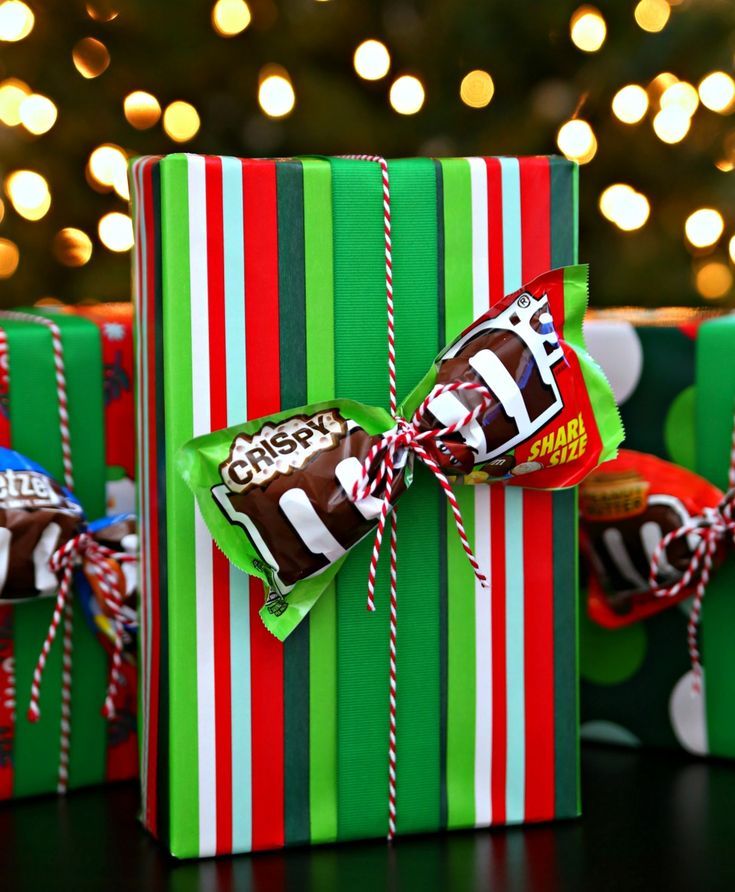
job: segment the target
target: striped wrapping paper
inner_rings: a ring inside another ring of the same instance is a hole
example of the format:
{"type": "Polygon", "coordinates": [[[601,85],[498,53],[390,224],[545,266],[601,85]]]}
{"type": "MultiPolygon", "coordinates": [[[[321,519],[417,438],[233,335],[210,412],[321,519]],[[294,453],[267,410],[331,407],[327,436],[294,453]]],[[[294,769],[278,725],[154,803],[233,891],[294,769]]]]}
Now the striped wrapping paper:
{"type": "MultiPolygon", "coordinates": [[[[332,587],[283,645],[266,633],[256,613],[265,597],[261,585],[232,567],[214,546],[172,461],[178,448],[193,436],[286,408],[339,396],[386,405],[388,393],[381,178],[378,164],[342,159],[261,160],[177,155],[136,160],[132,169],[137,250],[134,278],[138,304],[139,485],[143,535],[142,686],[143,823],[180,858],[385,835],[387,827],[388,590],[385,566],[379,576],[376,615],[364,610],[370,543],[355,548],[332,587]]],[[[477,586],[435,482],[420,467],[415,484],[402,498],[399,543],[397,801],[398,833],[536,821],[578,814],[576,651],[576,498],[572,491],[552,494],[497,487],[461,488],[461,506],[476,555],[491,574],[491,594],[477,586]]],[[[577,168],[560,158],[532,157],[390,161],[399,398],[419,381],[442,346],[496,300],[544,270],[576,261],[577,168]]]]}

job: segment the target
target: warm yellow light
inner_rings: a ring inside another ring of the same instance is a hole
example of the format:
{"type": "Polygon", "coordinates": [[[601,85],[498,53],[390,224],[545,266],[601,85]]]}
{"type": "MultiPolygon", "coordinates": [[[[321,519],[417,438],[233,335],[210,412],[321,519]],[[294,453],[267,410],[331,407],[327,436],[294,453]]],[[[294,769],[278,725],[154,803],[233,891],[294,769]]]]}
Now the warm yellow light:
{"type": "Polygon", "coordinates": [[[200,117],[194,106],[185,101],[177,100],[168,105],[163,114],[163,128],[167,135],[176,142],[185,142],[190,140],[196,135],[200,128],[200,117]]]}
{"type": "Polygon", "coordinates": [[[4,203],[1,198],[0,201],[0,223],[1,223],[5,215],[5,207],[4,203]]]}
{"type": "Polygon", "coordinates": [[[650,204],[647,198],[627,184],[619,183],[607,187],[600,196],[599,207],[602,214],[619,228],[625,231],[633,231],[641,228],[648,220],[650,213],[650,204]]]}
{"type": "Polygon", "coordinates": [[[696,287],[702,297],[709,300],[720,299],[726,295],[733,285],[733,275],[731,270],[725,263],[718,261],[708,261],[700,266],[697,270],[695,276],[696,287]]]}
{"type": "Polygon", "coordinates": [[[114,189],[119,194],[127,191],[127,157],[124,151],[118,146],[111,144],[103,144],[92,151],[88,159],[87,170],[89,178],[95,183],[103,187],[114,189]]]}
{"type": "Polygon", "coordinates": [[[18,170],[9,174],[5,181],[5,190],[14,208],[18,214],[26,219],[33,221],[41,219],[49,210],[51,202],[50,193],[46,179],[35,171],[25,170],[18,170]]]}
{"type": "Polygon", "coordinates": [[[477,69],[469,72],[462,80],[460,87],[460,97],[463,103],[472,108],[482,108],[487,106],[490,102],[494,94],[494,83],[491,76],[487,71],[477,69]]]}
{"type": "Polygon", "coordinates": [[[612,109],[615,116],[625,124],[635,124],[642,120],[645,115],[649,105],[648,94],[644,88],[636,84],[629,84],[618,90],[612,101],[612,109]]]}
{"type": "Polygon", "coordinates": [[[110,64],[110,55],[105,45],[101,41],[88,37],[76,42],[72,52],[72,59],[75,67],[82,76],[87,79],[92,79],[102,74],[110,64]]]}
{"type": "Polygon", "coordinates": [[[363,79],[372,81],[381,79],[388,73],[392,59],[387,48],[381,41],[370,39],[361,43],[354,52],[353,62],[356,73],[363,79]]]}
{"type": "Polygon", "coordinates": [[[218,34],[225,37],[235,36],[245,30],[251,22],[251,12],[245,0],[217,0],[212,9],[211,18],[213,27],[218,34]]]}
{"type": "Polygon", "coordinates": [[[21,122],[28,131],[35,135],[43,134],[52,128],[56,121],[58,112],[56,106],[48,97],[38,94],[31,94],[22,101],[19,112],[21,122]]]}
{"type": "Polygon", "coordinates": [[[722,172],[730,172],[735,168],[735,164],[729,159],[725,158],[721,158],[715,162],[715,167],[722,172]]]}
{"type": "Polygon", "coordinates": [[[735,264],[735,235],[730,238],[728,246],[729,254],[731,261],[735,264]]]}
{"type": "Polygon", "coordinates": [[[21,123],[20,110],[21,105],[27,96],[31,94],[30,88],[22,81],[11,78],[0,83],[0,121],[8,126],[16,126],[21,123]]]}
{"type": "Polygon", "coordinates": [[[390,104],[397,113],[404,115],[412,115],[417,113],[423,106],[425,99],[425,91],[421,82],[417,77],[410,75],[404,75],[397,78],[391,86],[389,96],[390,104]]]}
{"type": "Polygon", "coordinates": [[[573,14],[570,21],[570,36],[573,43],[581,50],[589,53],[599,51],[606,38],[606,24],[601,12],[595,7],[586,5],[578,8],[573,14]]]}
{"type": "Polygon", "coordinates": [[[580,119],[571,119],[561,126],[557,134],[557,144],[560,150],[568,159],[573,160],[581,164],[587,163],[595,156],[597,149],[597,142],[594,132],[587,121],[580,119]]]}
{"type": "Polygon", "coordinates": [[[667,88],[673,84],[678,82],[678,77],[670,72],[662,72],[651,80],[648,86],[648,91],[652,100],[658,99],[667,88]]]}
{"type": "Polygon", "coordinates": [[[21,0],[6,0],[0,4],[0,41],[15,42],[22,40],[29,35],[34,25],[34,15],[31,9],[21,0]]]}
{"type": "Polygon", "coordinates": [[[103,216],[98,223],[98,233],[101,243],[109,250],[115,252],[124,252],[130,250],[134,243],[132,222],[130,217],[120,212],[112,212],[103,216]]]}
{"type": "Polygon", "coordinates": [[[721,71],[716,71],[707,75],[700,83],[698,88],[701,101],[710,110],[721,113],[731,111],[735,103],[735,83],[729,75],[721,71]]]}
{"type": "Polygon", "coordinates": [[[670,106],[658,112],[653,120],[653,128],[659,139],[669,144],[680,142],[687,134],[691,125],[691,117],[681,108],[677,106],[670,106]]]}
{"type": "Polygon", "coordinates": [[[660,97],[660,105],[662,109],[673,107],[678,107],[686,114],[691,117],[696,110],[699,104],[699,98],[698,93],[692,84],[685,81],[679,81],[666,87],[660,97]]]}
{"type": "Polygon", "coordinates": [[[79,267],[84,265],[90,260],[93,248],[91,240],[87,234],[79,229],[69,227],[61,230],[54,236],[52,247],[54,255],[59,262],[66,266],[73,267],[79,267]]]}
{"type": "Polygon", "coordinates": [[[89,17],[96,21],[105,23],[114,20],[119,14],[116,8],[107,0],[94,0],[94,2],[89,2],[84,6],[89,17]]]}
{"type": "Polygon", "coordinates": [[[134,91],[126,96],[123,104],[125,117],[132,126],[139,130],[148,129],[157,123],[161,115],[161,107],[156,97],[146,91],[134,91]]]}
{"type": "Polygon", "coordinates": [[[258,101],[261,108],[266,115],[273,118],[282,118],[288,115],[293,110],[295,103],[295,93],[291,82],[285,70],[279,68],[276,74],[276,70],[262,78],[258,92],[258,101]]]}
{"type": "Polygon", "coordinates": [[[6,279],[11,277],[15,272],[18,266],[20,257],[17,245],[9,239],[0,238],[0,279],[6,279]]]}
{"type": "Polygon", "coordinates": [[[724,222],[721,214],[715,208],[701,208],[690,214],[685,223],[685,233],[688,241],[696,248],[705,248],[714,245],[720,238],[724,229],[724,222]]]}
{"type": "Polygon", "coordinates": [[[659,32],[666,26],[671,12],[669,4],[666,0],[641,0],[636,6],[634,12],[635,19],[640,28],[648,32],[654,33],[659,32]]]}

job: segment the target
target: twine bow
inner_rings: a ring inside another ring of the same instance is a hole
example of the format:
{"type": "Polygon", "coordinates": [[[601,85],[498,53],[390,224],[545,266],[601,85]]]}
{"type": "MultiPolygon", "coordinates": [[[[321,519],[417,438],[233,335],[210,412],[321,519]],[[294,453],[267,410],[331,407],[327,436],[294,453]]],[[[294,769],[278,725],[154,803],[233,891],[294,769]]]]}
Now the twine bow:
{"type": "Polygon", "coordinates": [[[732,431],[728,480],[729,489],[717,507],[706,507],[702,513],[691,518],[681,526],[662,537],[651,557],[649,583],[654,595],[663,598],[673,598],[689,587],[696,578],[696,584],[687,627],[687,640],[692,672],[692,692],[699,695],[702,688],[702,672],[701,657],[698,644],[698,628],[701,616],[702,601],[706,593],[717,551],[729,542],[735,544],[735,417],[732,431]],[[670,544],[683,539],[691,547],[691,554],[689,562],[680,579],[670,586],[658,586],[659,572],[670,544]],[[696,539],[696,545],[691,546],[692,539],[696,539]]]}
{"type": "MultiPolygon", "coordinates": [[[[123,629],[124,621],[123,604],[125,592],[118,564],[136,560],[135,556],[124,552],[117,552],[99,543],[88,533],[81,533],[68,541],[53,554],[50,560],[50,567],[57,574],[59,581],[54,611],[32,676],[31,693],[27,719],[36,723],[40,718],[40,692],[45,666],[61,620],[72,608],[72,580],[75,567],[82,565],[87,574],[94,577],[102,593],[112,621],[113,650],[102,714],[109,720],[115,717],[115,699],[120,685],[123,644],[123,629]]],[[[64,661],[69,656],[64,642],[64,661]]],[[[70,697],[70,692],[64,690],[61,697],[70,697]]]]}
{"type": "Polygon", "coordinates": [[[367,608],[374,612],[374,587],[386,520],[391,507],[391,500],[395,483],[395,468],[404,461],[406,451],[414,454],[435,476],[451,507],[462,546],[477,578],[483,587],[488,587],[487,578],[481,571],[466,534],[458,501],[446,476],[427,450],[427,446],[434,443],[468,425],[487,410],[492,405],[492,396],[485,386],[470,382],[455,382],[435,388],[424,400],[409,421],[401,416],[395,415],[396,425],[372,446],[362,465],[360,476],[354,483],[351,495],[354,502],[373,495],[386,481],[369,570],[367,608]],[[430,402],[442,394],[458,391],[476,391],[482,396],[480,403],[459,420],[443,428],[422,429],[421,423],[425,419],[430,402]]]}

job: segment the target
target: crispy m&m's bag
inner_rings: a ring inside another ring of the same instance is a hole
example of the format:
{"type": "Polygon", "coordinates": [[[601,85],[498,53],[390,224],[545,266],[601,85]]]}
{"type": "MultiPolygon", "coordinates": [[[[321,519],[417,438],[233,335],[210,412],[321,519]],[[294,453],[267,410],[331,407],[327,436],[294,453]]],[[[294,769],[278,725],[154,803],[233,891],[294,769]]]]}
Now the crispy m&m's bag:
{"type": "Polygon", "coordinates": [[[665,594],[666,590],[680,581],[699,542],[697,529],[673,539],[662,554],[654,588],[649,581],[652,557],[664,536],[684,526],[707,509],[716,507],[724,497],[722,492],[697,474],[648,454],[621,449],[616,460],[604,464],[585,480],[580,488],[580,547],[588,577],[588,612],[591,619],[604,627],[615,628],[643,619],[690,596],[697,577],[693,576],[692,583],[673,596],[665,594]]]}

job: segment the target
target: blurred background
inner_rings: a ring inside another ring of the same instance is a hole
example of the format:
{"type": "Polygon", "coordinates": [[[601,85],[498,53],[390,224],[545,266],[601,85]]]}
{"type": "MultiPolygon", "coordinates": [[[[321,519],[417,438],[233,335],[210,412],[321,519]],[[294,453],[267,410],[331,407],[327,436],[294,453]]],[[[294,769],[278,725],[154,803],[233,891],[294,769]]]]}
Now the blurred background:
{"type": "Polygon", "coordinates": [[[581,258],[592,263],[592,302],[599,306],[623,304],[732,306],[735,302],[735,172],[735,1],[723,0],[610,0],[593,6],[554,0],[91,0],[0,0],[0,305],[128,299],[131,236],[125,161],[138,154],[183,151],[264,156],[315,153],[376,152],[387,156],[561,153],[581,163],[581,258]]]}

